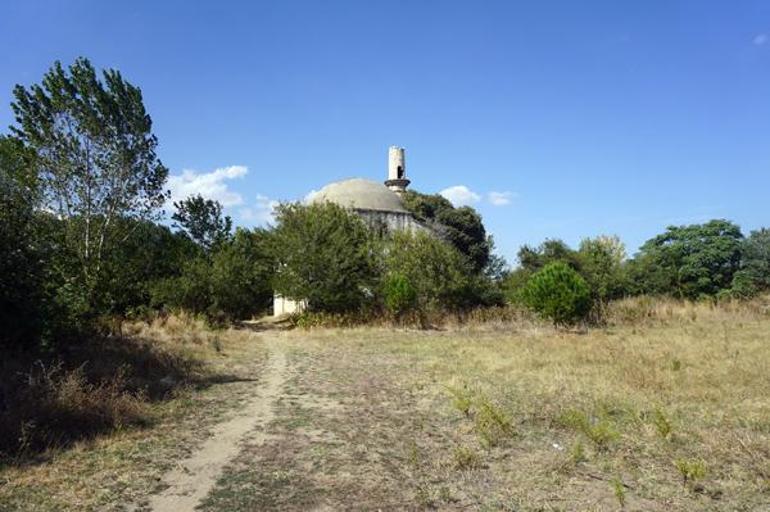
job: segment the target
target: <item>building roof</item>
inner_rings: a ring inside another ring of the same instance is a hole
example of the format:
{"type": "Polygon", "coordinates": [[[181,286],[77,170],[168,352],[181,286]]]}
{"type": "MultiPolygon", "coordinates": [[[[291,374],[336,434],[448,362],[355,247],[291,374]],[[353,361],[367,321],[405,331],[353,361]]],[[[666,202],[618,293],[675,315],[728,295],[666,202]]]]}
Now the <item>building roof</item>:
{"type": "Polygon", "coordinates": [[[362,210],[371,210],[406,213],[400,197],[394,192],[388,189],[384,184],[361,178],[354,178],[328,184],[310,198],[311,203],[332,202],[344,207],[362,210]]]}

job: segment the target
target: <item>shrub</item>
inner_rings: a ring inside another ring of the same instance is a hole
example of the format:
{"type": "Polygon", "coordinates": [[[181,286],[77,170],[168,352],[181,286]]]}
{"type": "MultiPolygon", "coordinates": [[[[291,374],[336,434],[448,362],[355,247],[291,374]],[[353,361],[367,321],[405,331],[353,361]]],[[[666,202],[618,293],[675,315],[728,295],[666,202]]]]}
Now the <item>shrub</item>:
{"type": "Polygon", "coordinates": [[[209,316],[222,316],[229,320],[242,319],[268,308],[273,295],[270,281],[272,277],[274,266],[272,258],[267,248],[269,237],[265,231],[259,230],[249,231],[239,227],[231,241],[222,244],[212,257],[210,281],[211,285],[211,303],[208,309],[209,316]]]}
{"type": "Polygon", "coordinates": [[[550,319],[556,325],[570,325],[586,318],[591,308],[591,297],[590,290],[584,279],[574,270],[562,262],[553,262],[537,272],[531,277],[522,291],[522,300],[529,307],[544,317],[550,319]]]}
{"type": "Polygon", "coordinates": [[[475,296],[471,270],[464,257],[449,244],[426,233],[399,233],[393,233],[385,260],[385,266],[388,273],[402,275],[416,291],[417,306],[423,312],[441,309],[456,310],[471,306],[478,302],[475,296]]]}
{"type": "Polygon", "coordinates": [[[267,308],[272,295],[270,281],[274,267],[268,246],[269,236],[262,230],[251,231],[239,228],[230,240],[221,243],[211,255],[201,254],[183,264],[181,275],[157,281],[152,290],[153,304],[205,315],[211,320],[231,321],[244,318],[267,308]]]}
{"type": "Polygon", "coordinates": [[[398,273],[391,273],[386,276],[383,283],[383,300],[388,311],[397,318],[401,318],[406,313],[414,309],[417,305],[417,291],[405,275],[398,273]]]}
{"type": "Polygon", "coordinates": [[[89,382],[82,366],[72,370],[64,370],[60,363],[47,366],[40,363],[33,367],[13,388],[14,396],[9,399],[8,409],[0,418],[0,456],[21,456],[59,445],[65,445],[77,439],[92,437],[99,433],[113,430],[129,425],[141,425],[148,421],[145,397],[141,393],[127,390],[127,380],[125,368],[120,368],[109,378],[97,383],[89,382]]]}
{"type": "Polygon", "coordinates": [[[280,205],[277,209],[276,219],[277,225],[273,233],[275,255],[277,260],[278,270],[274,278],[275,290],[285,297],[297,300],[307,300],[309,310],[333,313],[340,313],[358,310],[366,303],[377,282],[377,262],[380,252],[373,244],[372,235],[361,218],[339,206],[331,203],[306,205],[294,203],[280,205]]]}

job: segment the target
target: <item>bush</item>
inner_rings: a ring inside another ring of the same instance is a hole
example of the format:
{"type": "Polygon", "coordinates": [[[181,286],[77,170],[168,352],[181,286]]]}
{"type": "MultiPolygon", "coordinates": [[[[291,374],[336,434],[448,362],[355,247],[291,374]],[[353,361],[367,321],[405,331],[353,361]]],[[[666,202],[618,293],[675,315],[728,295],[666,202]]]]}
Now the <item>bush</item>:
{"type": "Polygon", "coordinates": [[[476,290],[471,268],[464,257],[449,244],[427,233],[400,233],[393,233],[385,260],[386,271],[391,275],[400,275],[414,288],[416,295],[416,307],[423,312],[435,310],[459,310],[477,304],[476,290]]]}
{"type": "Polygon", "coordinates": [[[234,237],[229,241],[225,242],[211,255],[201,255],[185,263],[179,276],[158,281],[152,289],[153,304],[205,315],[211,320],[219,320],[230,321],[244,318],[268,308],[272,293],[270,282],[274,266],[267,247],[269,237],[261,230],[250,231],[239,228],[234,237]]]}
{"type": "Polygon", "coordinates": [[[552,320],[555,325],[569,325],[585,319],[591,310],[591,295],[590,290],[584,279],[574,270],[563,262],[556,262],[547,265],[531,277],[522,291],[522,300],[529,307],[544,317],[552,320]]]}
{"type": "Polygon", "coordinates": [[[383,285],[383,301],[388,311],[394,316],[399,319],[406,313],[417,307],[417,291],[405,275],[398,273],[392,273],[385,277],[383,285]]]}
{"type": "Polygon", "coordinates": [[[294,203],[279,205],[276,216],[277,226],[273,232],[274,248],[278,269],[274,279],[275,291],[285,297],[295,300],[307,300],[308,308],[312,312],[344,313],[359,310],[368,303],[377,284],[377,262],[381,252],[373,243],[372,234],[360,217],[338,205],[330,203],[305,205],[294,203]]]}
{"type": "Polygon", "coordinates": [[[32,156],[16,139],[0,136],[0,347],[16,349],[26,348],[34,343],[39,335],[44,317],[41,305],[44,277],[39,264],[42,255],[36,243],[35,208],[37,202],[36,177],[31,165],[32,156]]]}
{"type": "Polygon", "coordinates": [[[269,237],[264,230],[249,231],[239,228],[230,242],[225,244],[213,255],[210,275],[211,291],[211,303],[208,309],[209,316],[221,316],[229,320],[248,318],[251,315],[268,309],[272,298],[271,280],[274,268],[273,261],[267,247],[269,237]]]}

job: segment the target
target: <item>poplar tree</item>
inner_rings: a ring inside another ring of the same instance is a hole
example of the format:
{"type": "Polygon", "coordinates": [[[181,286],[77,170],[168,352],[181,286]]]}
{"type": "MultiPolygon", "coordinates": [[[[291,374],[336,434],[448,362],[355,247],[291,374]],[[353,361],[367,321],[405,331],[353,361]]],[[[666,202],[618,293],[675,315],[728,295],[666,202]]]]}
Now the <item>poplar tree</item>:
{"type": "Polygon", "coordinates": [[[136,223],[117,222],[119,219],[150,220],[158,218],[158,211],[167,198],[163,187],[169,172],[156,155],[157,138],[152,134],[152,121],[146,111],[140,89],[126,81],[116,69],[106,69],[99,75],[87,58],[79,58],[66,69],[57,61],[44,76],[42,82],[28,87],[16,85],[12,107],[17,124],[10,129],[20,140],[36,154],[35,165],[42,198],[42,208],[61,220],[64,227],[64,242],[75,259],[74,272],[85,287],[88,302],[92,303],[106,254],[118,243],[130,236],[125,227],[136,223]]]}

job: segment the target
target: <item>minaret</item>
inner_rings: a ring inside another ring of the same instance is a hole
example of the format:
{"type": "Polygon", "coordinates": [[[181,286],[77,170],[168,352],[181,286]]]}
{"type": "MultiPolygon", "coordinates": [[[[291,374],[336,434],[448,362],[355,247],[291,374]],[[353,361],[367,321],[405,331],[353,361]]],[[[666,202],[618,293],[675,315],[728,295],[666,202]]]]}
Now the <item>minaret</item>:
{"type": "Polygon", "coordinates": [[[395,146],[389,147],[388,164],[388,178],[384,183],[389,189],[399,194],[403,194],[411,181],[406,177],[405,162],[405,149],[395,146]]]}

